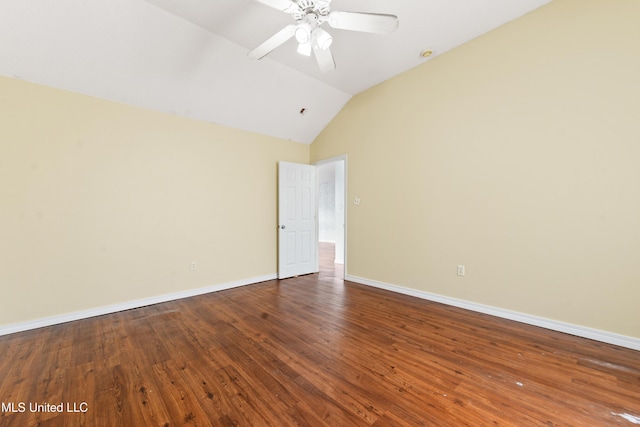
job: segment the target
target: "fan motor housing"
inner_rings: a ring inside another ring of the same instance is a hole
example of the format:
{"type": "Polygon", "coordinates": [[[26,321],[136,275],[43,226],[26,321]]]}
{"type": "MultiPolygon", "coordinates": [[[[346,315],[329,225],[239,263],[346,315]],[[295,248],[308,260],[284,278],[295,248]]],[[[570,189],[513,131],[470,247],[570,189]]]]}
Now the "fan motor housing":
{"type": "Polygon", "coordinates": [[[313,14],[317,16],[324,16],[328,15],[330,10],[329,7],[330,0],[300,0],[296,2],[297,8],[291,14],[295,20],[302,20],[306,15],[313,14]]]}

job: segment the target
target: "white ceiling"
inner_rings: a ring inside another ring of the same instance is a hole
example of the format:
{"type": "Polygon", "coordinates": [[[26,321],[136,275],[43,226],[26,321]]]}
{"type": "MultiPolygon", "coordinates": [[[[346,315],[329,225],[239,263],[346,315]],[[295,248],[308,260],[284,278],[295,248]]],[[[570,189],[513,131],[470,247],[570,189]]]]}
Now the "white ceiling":
{"type": "Polygon", "coordinates": [[[0,4],[0,74],[97,97],[304,143],[311,143],[353,95],[425,62],[418,54],[425,49],[433,49],[435,57],[549,2],[542,0],[332,0],[332,10],[384,13],[398,15],[400,23],[398,30],[387,36],[328,29],[334,39],[332,47],[337,69],[325,75],[319,71],[314,59],[297,55],[295,41],[291,40],[260,61],[249,60],[246,53],[292,21],[289,15],[250,0],[3,0],[0,4]]]}

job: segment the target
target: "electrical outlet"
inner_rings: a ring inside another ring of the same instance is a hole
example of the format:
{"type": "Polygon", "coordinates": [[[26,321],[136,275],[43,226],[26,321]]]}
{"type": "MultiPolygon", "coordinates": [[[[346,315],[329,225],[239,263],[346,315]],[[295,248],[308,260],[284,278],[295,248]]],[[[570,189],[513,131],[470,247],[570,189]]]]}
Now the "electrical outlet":
{"type": "Polygon", "coordinates": [[[355,197],[354,200],[354,205],[359,206],[361,201],[362,200],[358,197],[355,197]]]}
{"type": "Polygon", "coordinates": [[[457,265],[457,275],[462,277],[465,276],[465,266],[463,265],[457,265]]]}
{"type": "Polygon", "coordinates": [[[190,267],[191,271],[195,271],[197,268],[197,263],[196,261],[192,261],[190,265],[190,267]]]}

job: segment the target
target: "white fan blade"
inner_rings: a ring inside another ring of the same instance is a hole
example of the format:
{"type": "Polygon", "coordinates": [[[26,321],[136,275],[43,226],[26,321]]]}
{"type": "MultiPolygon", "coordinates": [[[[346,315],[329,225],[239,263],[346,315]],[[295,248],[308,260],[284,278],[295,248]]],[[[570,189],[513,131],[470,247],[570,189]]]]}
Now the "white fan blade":
{"type": "Polygon", "coordinates": [[[252,59],[261,59],[275,49],[286,42],[294,36],[297,26],[293,24],[290,24],[285,27],[260,45],[248,53],[248,56],[252,59]]]}
{"type": "Polygon", "coordinates": [[[389,34],[398,28],[399,22],[397,16],[393,15],[384,14],[362,13],[335,11],[329,14],[328,19],[329,25],[334,28],[348,30],[381,34],[389,34]]]}
{"type": "Polygon", "coordinates": [[[263,4],[278,10],[285,11],[291,8],[292,7],[297,7],[296,3],[290,0],[254,0],[256,1],[263,4]]]}
{"type": "Polygon", "coordinates": [[[319,67],[321,71],[326,73],[335,69],[336,65],[330,48],[322,49],[316,45],[314,47],[314,54],[319,67]]]}

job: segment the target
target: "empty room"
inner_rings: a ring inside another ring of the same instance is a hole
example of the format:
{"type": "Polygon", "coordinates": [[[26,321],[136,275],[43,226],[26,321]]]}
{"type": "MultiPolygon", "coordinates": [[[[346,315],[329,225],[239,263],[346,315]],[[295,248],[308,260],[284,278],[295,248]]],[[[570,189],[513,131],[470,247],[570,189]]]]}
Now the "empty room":
{"type": "Polygon", "coordinates": [[[68,0],[63,2],[4,0],[0,8],[0,426],[640,426],[640,3],[636,0],[406,0],[68,0]]]}

